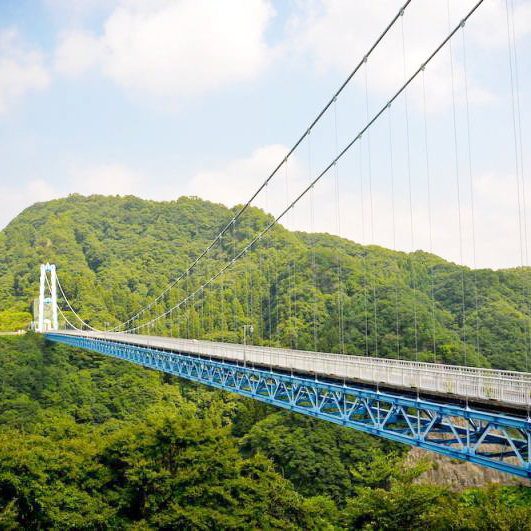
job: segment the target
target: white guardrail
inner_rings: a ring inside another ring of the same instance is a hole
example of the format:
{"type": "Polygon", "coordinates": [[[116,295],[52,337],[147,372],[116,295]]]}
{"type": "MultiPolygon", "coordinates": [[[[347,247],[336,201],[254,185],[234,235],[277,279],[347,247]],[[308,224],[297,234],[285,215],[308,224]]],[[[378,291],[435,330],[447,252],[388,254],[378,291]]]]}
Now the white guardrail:
{"type": "Polygon", "coordinates": [[[531,403],[531,373],[526,373],[419,362],[295,350],[258,346],[153,336],[133,335],[121,333],[84,332],[78,331],[59,331],[62,334],[112,340],[230,360],[279,368],[291,371],[328,376],[343,380],[358,380],[376,384],[386,385],[487,400],[493,400],[527,407],[531,403]]]}

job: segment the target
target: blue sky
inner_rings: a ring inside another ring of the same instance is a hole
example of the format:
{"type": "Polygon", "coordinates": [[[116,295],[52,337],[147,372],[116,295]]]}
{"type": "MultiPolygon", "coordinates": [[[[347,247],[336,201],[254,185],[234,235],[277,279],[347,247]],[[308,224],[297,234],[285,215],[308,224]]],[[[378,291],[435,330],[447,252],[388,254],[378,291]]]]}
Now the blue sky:
{"type": "MultiPolygon", "coordinates": [[[[404,2],[359,0],[151,0],[1,0],[0,5],[0,198],[0,228],[31,203],[75,193],[131,194],[164,201],[192,194],[231,205],[243,201],[274,167],[404,2]]],[[[336,174],[328,175],[315,190],[315,229],[336,233],[359,241],[407,250],[422,248],[471,266],[506,267],[527,263],[527,216],[529,161],[530,92],[531,2],[509,1],[509,46],[504,0],[486,0],[460,35],[425,71],[426,114],[421,77],[407,90],[408,114],[402,97],[374,128],[339,165],[336,174]],[[508,55],[516,50],[511,91],[508,55]],[[452,119],[456,107],[457,163],[452,119]],[[428,165],[426,161],[424,118],[428,128],[428,165]],[[407,158],[406,123],[410,133],[410,163],[407,158]],[[411,176],[413,205],[409,208],[408,176],[411,176]],[[472,157],[468,157],[468,127],[472,157]],[[395,194],[389,193],[392,174],[395,194]],[[458,225],[458,206],[461,211],[461,231],[458,225]],[[411,215],[414,222],[413,239],[410,230],[411,215]],[[517,124],[516,152],[513,130],[517,124]]],[[[413,72],[472,5],[469,0],[413,0],[401,20],[334,106],[332,110],[288,163],[288,175],[282,175],[256,203],[276,214],[290,198],[308,182],[310,156],[314,175],[364,124],[403,82],[404,75],[413,72]]],[[[284,222],[291,228],[310,229],[309,197],[284,222]]]]}

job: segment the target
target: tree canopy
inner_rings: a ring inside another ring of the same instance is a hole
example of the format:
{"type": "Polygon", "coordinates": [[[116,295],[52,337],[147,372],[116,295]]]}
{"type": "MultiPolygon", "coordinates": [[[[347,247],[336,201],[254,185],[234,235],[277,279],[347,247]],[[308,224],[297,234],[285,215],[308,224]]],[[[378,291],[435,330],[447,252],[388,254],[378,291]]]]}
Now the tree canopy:
{"type": "Polygon", "coordinates": [[[183,382],[161,373],[61,345],[47,343],[32,335],[0,338],[0,529],[249,529],[522,529],[531,526],[530,489],[519,487],[487,487],[454,492],[442,486],[414,482],[427,464],[406,465],[403,446],[332,424],[278,410],[243,397],[183,382]]]}

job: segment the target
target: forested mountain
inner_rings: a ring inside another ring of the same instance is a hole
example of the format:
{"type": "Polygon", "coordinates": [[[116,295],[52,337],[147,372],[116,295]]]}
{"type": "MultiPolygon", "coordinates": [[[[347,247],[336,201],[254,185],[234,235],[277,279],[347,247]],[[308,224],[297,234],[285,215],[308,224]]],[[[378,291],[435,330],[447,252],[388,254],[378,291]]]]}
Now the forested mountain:
{"type": "MultiPolygon", "coordinates": [[[[453,491],[443,486],[414,482],[428,464],[406,465],[404,446],[315,419],[278,410],[249,399],[187,383],[164,374],[61,345],[47,343],[31,333],[23,337],[0,337],[0,529],[438,529],[478,530],[531,528],[530,490],[524,487],[490,487],[453,491]]],[[[465,350],[468,364],[524,369],[527,357],[527,271],[470,271],[423,252],[412,255],[360,245],[325,234],[291,233],[279,225],[219,280],[148,332],[238,341],[244,324],[254,324],[253,342],[313,349],[315,329],[318,350],[339,351],[341,321],[347,353],[423,359],[463,363],[465,350]]],[[[15,329],[27,324],[38,287],[39,263],[55,262],[64,288],[79,314],[93,325],[114,324],[153,299],[170,279],[177,277],[232,217],[230,209],[194,198],[160,203],[129,197],[76,196],[31,206],[0,233],[0,329],[15,329]]],[[[134,322],[137,326],[185,297],[232,259],[270,218],[261,210],[251,209],[209,254],[205,265],[174,287],[171,294],[134,322]]]]}
{"type": "MultiPolygon", "coordinates": [[[[340,352],[342,342],[346,353],[486,366],[507,369],[526,370],[530,328],[528,287],[531,273],[521,269],[500,271],[484,270],[472,271],[421,251],[409,255],[374,246],[365,247],[331,235],[290,232],[278,225],[245,256],[191,302],[172,313],[172,320],[159,321],[149,332],[212,339],[241,341],[243,324],[254,324],[253,342],[322,351],[340,352]]],[[[29,307],[38,290],[39,263],[48,261],[56,264],[64,288],[79,314],[94,326],[111,325],[131,317],[171,280],[177,277],[230,220],[234,212],[221,205],[185,197],[169,202],[152,202],[133,197],[71,196],[67,198],[36,204],[24,211],[0,233],[0,326],[15,328],[29,307]]],[[[251,208],[211,251],[192,274],[182,279],[158,304],[132,323],[135,327],[185,298],[242,250],[256,232],[272,220],[260,209],[251,208]]]]}

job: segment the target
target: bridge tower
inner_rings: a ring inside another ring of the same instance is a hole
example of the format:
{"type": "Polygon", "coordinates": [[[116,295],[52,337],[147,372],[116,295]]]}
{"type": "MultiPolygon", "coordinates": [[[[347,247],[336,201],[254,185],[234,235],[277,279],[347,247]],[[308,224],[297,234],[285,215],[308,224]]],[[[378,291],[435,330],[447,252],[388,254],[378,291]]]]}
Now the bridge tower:
{"type": "Polygon", "coordinates": [[[48,330],[58,330],[57,303],[57,293],[56,268],[54,264],[45,263],[47,264],[41,264],[40,274],[39,308],[38,315],[37,332],[42,333],[48,330]],[[49,308],[51,308],[51,319],[45,319],[45,311],[49,308]],[[50,297],[45,297],[47,283],[50,287],[50,297]],[[47,274],[50,273],[50,280],[47,282],[47,274]]]}

